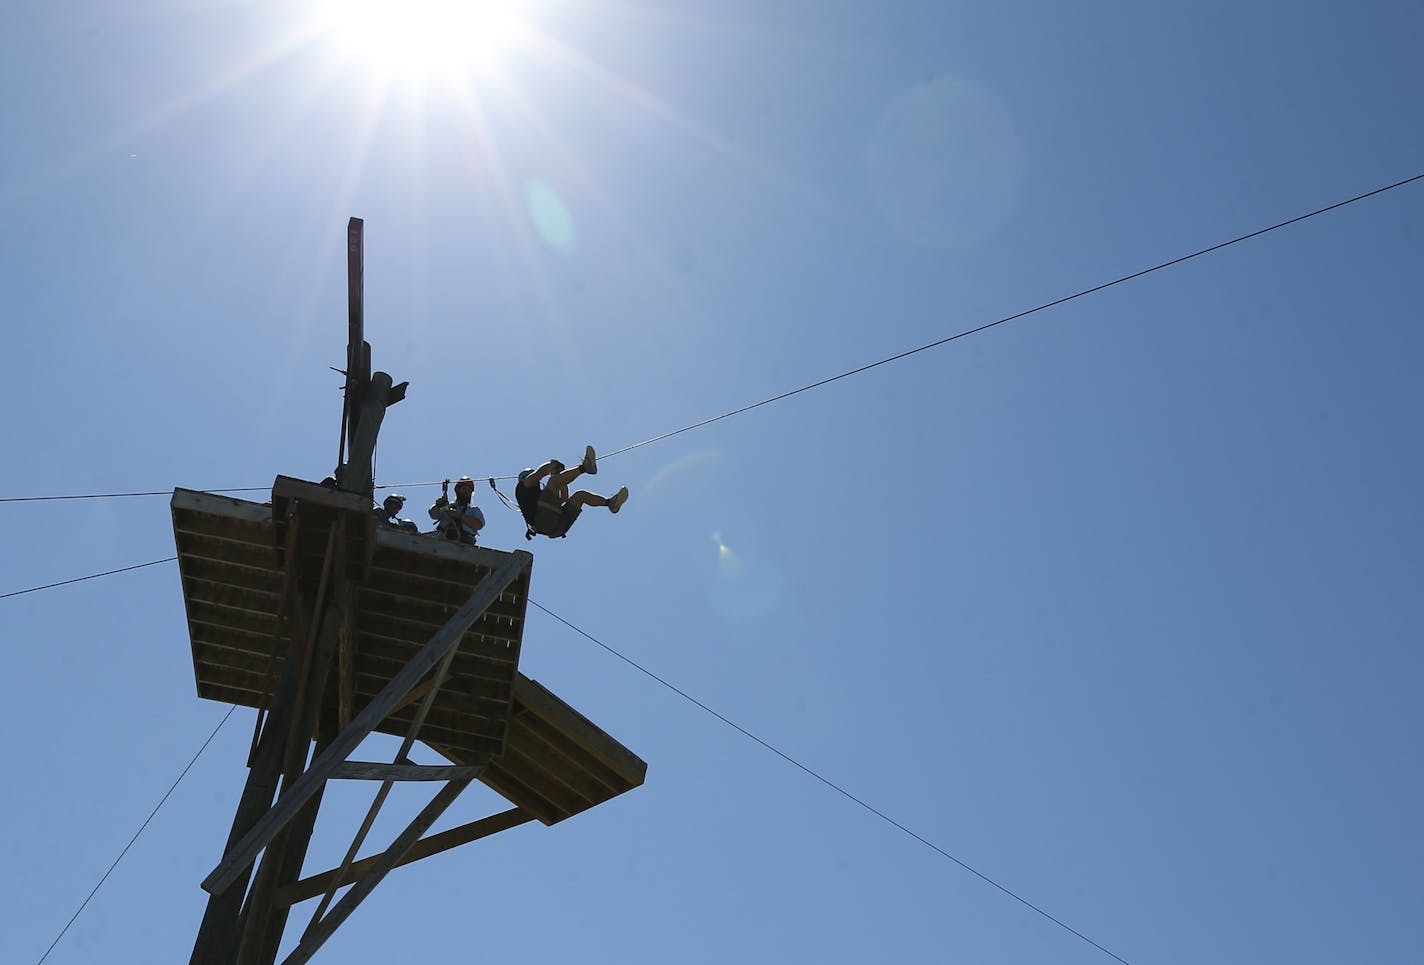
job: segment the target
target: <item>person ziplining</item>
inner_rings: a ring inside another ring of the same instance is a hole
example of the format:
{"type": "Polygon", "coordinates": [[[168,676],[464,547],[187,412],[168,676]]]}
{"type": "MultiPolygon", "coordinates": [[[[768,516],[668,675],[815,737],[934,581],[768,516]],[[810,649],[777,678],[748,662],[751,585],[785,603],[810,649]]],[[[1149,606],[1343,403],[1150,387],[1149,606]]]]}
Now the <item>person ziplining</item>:
{"type": "Polygon", "coordinates": [[[527,524],[526,539],[541,535],[551,538],[565,537],[585,506],[605,507],[617,514],[629,496],[627,486],[621,487],[611,498],[584,490],[569,492],[569,485],[582,474],[597,474],[596,454],[592,446],[587,446],[583,460],[579,465],[568,469],[556,459],[550,459],[536,469],[525,469],[519,473],[515,491],[517,504],[527,524]]]}

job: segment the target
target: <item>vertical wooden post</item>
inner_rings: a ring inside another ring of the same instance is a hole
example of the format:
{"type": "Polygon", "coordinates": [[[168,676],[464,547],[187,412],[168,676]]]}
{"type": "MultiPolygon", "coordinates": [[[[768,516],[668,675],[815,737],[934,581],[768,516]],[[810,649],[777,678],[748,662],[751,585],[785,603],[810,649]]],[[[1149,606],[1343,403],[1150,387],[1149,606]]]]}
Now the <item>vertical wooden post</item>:
{"type": "MultiPolygon", "coordinates": [[[[315,598],[294,608],[289,645],[277,693],[262,730],[232,828],[228,848],[241,839],[270,806],[276,794],[279,775],[285,785],[296,779],[304,768],[340,626],[341,609],[331,601],[345,597],[345,525],[338,522],[328,539],[320,579],[324,585],[333,567],[336,586],[331,594],[318,589],[315,598]],[[306,636],[309,630],[316,633],[315,639],[306,636]]],[[[300,876],[300,861],[288,879],[281,878],[289,848],[304,858],[311,825],[298,823],[266,852],[250,893],[247,886],[253,872],[250,863],[230,886],[210,898],[190,962],[194,965],[230,965],[237,962],[245,931],[267,932],[275,889],[300,876]],[[298,831],[305,826],[305,837],[298,831]]],[[[299,505],[289,522],[289,545],[296,546],[295,532],[303,525],[299,505]]],[[[298,554],[289,551],[285,564],[290,568],[298,566],[298,554]]],[[[303,600],[299,585],[291,588],[297,601],[303,600]]],[[[317,803],[307,808],[314,823],[317,803]]],[[[276,958],[274,949],[264,965],[276,958]]]]}
{"type": "MultiPolygon", "coordinates": [[[[313,731],[320,727],[317,750],[319,754],[340,732],[330,717],[322,719],[320,713],[334,655],[346,622],[343,602],[347,599],[346,546],[346,520],[343,516],[334,527],[321,580],[326,581],[329,568],[333,570],[331,594],[318,593],[320,629],[303,661],[307,665],[301,704],[284,753],[283,788],[289,786],[304,772],[313,731]]],[[[241,934],[237,958],[238,965],[271,965],[275,960],[288,915],[288,908],[274,901],[277,890],[299,879],[322,798],[320,790],[265,850],[242,911],[241,934]]]]}
{"type": "MultiPolygon", "coordinates": [[[[290,727],[300,700],[299,688],[301,671],[297,660],[285,661],[275,696],[264,725],[224,851],[230,850],[268,810],[275,796],[290,727]]],[[[225,888],[211,894],[190,961],[191,965],[230,965],[234,962],[239,938],[239,918],[251,870],[250,865],[225,888]]]]}
{"type": "MultiPolygon", "coordinates": [[[[290,912],[291,904],[276,897],[282,889],[289,888],[299,880],[323,794],[319,791],[296,817],[279,841],[275,840],[265,854],[243,912],[242,933],[238,959],[239,965],[270,965],[275,962],[290,912]]],[[[334,720],[328,716],[323,718],[317,744],[317,754],[326,748],[339,732],[334,720]]]]}
{"type": "Polygon", "coordinates": [[[369,374],[369,348],[364,341],[364,224],[361,219],[352,217],[348,222],[347,243],[348,293],[348,344],[345,391],[338,466],[344,465],[346,441],[354,432],[359,416],[359,400],[363,394],[369,374]]]}

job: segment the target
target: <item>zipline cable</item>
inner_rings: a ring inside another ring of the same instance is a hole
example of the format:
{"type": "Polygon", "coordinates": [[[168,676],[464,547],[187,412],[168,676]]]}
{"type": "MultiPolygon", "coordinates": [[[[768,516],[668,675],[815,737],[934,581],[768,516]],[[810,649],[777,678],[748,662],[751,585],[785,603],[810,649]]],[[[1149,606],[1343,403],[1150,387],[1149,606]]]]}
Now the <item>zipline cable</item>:
{"type": "MultiPolygon", "coordinates": [[[[949,343],[1186,262],[1270,233],[1424,179],[1421,173],[1327,205],[1266,227],[1255,230],[1089,288],[1064,296],[955,334],[837,374],[776,395],[600,455],[599,459],[607,459],[732,417],[909,357],[949,343]]],[[[116,497],[169,495],[170,491],[152,491],[62,496],[0,497],[0,503],[116,497]]],[[[440,485],[437,481],[377,485],[374,489],[419,488],[440,485]]],[[[263,491],[271,487],[246,487],[204,491],[213,493],[263,491]]],[[[518,478],[516,474],[510,474],[483,478],[505,480],[518,478]]]]}
{"type": "Polygon", "coordinates": [[[1422,173],[1328,205],[1264,228],[1259,229],[1077,292],[868,364],[863,365],[717,416],[689,425],[601,455],[601,459],[609,458],[752,410],[829,384],[1028,316],[1186,262],[1406,185],[1424,179],[1422,173]]]}
{"type": "Polygon", "coordinates": [[[689,694],[564,618],[538,603],[533,598],[527,598],[528,603],[589,640],[606,651],[719,720],[872,814],[1014,899],[1041,916],[1124,965],[1131,965],[1127,961],[1058,918],[991,878],[822,775],[741,726],[689,694]]]}
{"type": "Polygon", "coordinates": [[[165,558],[75,578],[0,594],[0,599],[5,599],[43,590],[71,584],[175,561],[178,557],[173,556],[165,558]]]}
{"type": "Polygon", "coordinates": [[[151,812],[88,894],[36,964],[42,965],[97,892],[144,831],[221,729],[236,710],[238,705],[233,705],[226,713],[151,812]]]}
{"type": "MultiPolygon", "coordinates": [[[[11,497],[0,497],[0,503],[52,501],[135,497],[166,496],[172,495],[171,489],[161,491],[145,491],[43,496],[11,497]]],[[[270,486],[263,487],[245,487],[201,490],[201,492],[218,494],[224,493],[270,491],[270,486]]]]}

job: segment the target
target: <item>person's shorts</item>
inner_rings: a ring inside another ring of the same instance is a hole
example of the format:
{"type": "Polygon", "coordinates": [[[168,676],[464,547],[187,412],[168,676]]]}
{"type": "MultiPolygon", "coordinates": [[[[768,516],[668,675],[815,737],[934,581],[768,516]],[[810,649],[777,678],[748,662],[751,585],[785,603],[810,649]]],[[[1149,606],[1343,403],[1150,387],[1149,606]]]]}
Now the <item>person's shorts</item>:
{"type": "Polygon", "coordinates": [[[541,491],[533,528],[537,533],[553,538],[565,536],[580,514],[582,506],[561,503],[554,495],[541,491]]]}
{"type": "Polygon", "coordinates": [[[578,518],[582,507],[563,503],[546,491],[523,485],[522,481],[516,487],[516,501],[527,524],[535,533],[553,538],[563,537],[578,518]]]}

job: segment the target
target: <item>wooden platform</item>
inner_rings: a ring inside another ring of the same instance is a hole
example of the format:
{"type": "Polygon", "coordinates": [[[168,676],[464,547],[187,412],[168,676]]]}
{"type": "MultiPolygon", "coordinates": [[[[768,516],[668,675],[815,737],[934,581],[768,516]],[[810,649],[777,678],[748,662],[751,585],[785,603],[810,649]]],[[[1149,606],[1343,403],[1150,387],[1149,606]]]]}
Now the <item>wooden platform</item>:
{"type": "MultiPolygon", "coordinates": [[[[527,569],[466,633],[419,738],[457,764],[488,764],[484,782],[549,825],[643,783],[645,763],[541,685],[517,673],[530,575],[527,569]]],[[[284,505],[276,507],[283,520],[274,520],[274,506],[177,488],[171,503],[198,695],[206,698],[255,708],[271,697],[288,646],[277,622],[286,548],[293,544],[310,594],[324,549],[330,517],[308,512],[298,541],[286,540],[284,505]]],[[[358,709],[379,692],[469,595],[473,585],[512,555],[376,525],[364,540],[352,540],[344,564],[355,581],[354,705],[358,709]]],[[[403,736],[417,705],[413,700],[379,725],[377,731],[403,736]]],[[[275,502],[281,504],[294,492],[322,500],[309,483],[279,479],[275,502]]],[[[360,498],[334,493],[333,513],[348,509],[340,501],[360,498]]],[[[336,701],[337,687],[327,687],[330,704],[336,701]]]]}
{"type": "MultiPolygon", "coordinates": [[[[549,826],[643,784],[647,764],[536,681],[520,674],[516,681],[514,711],[505,753],[492,762],[481,778],[487,785],[549,826]]],[[[456,749],[438,745],[434,748],[456,764],[473,763],[456,749]]]]}

